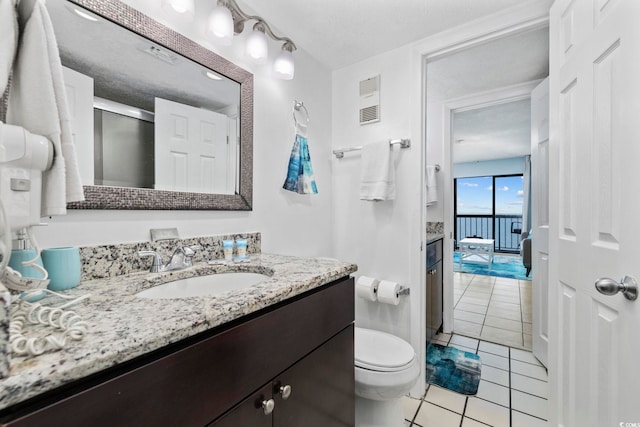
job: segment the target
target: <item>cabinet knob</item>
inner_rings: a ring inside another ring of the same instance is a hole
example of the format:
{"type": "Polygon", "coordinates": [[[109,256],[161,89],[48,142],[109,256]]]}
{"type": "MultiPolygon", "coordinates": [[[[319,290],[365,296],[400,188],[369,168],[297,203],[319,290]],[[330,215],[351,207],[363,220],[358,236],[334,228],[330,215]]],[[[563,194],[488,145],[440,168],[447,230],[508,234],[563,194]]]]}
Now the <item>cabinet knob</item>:
{"type": "Polygon", "coordinates": [[[267,400],[263,400],[262,403],[262,407],[265,415],[268,415],[272,413],[274,409],[275,405],[275,401],[273,399],[269,399],[267,400]]]}
{"type": "Polygon", "coordinates": [[[289,385],[279,386],[278,392],[281,394],[283,400],[285,400],[289,398],[291,394],[292,390],[292,387],[289,385]]]}

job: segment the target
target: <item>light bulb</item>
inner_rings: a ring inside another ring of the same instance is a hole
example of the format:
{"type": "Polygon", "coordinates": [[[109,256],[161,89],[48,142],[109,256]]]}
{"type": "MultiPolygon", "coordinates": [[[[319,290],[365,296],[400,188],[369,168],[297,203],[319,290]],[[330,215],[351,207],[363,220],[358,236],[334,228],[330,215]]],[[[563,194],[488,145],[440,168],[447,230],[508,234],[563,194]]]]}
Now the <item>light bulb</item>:
{"type": "Polygon", "coordinates": [[[171,17],[177,18],[183,21],[192,21],[194,18],[195,0],[162,0],[162,6],[163,10],[168,13],[171,17]]]}
{"type": "Polygon", "coordinates": [[[246,43],[246,54],[254,63],[259,64],[263,64],[266,62],[268,54],[268,41],[266,36],[264,32],[254,26],[254,29],[251,33],[247,38],[246,43]]]}
{"type": "Polygon", "coordinates": [[[226,6],[218,5],[212,9],[208,22],[208,30],[211,35],[215,37],[217,43],[227,46],[232,44],[234,32],[234,25],[232,15],[230,11],[226,6]]]}
{"type": "Polygon", "coordinates": [[[295,69],[293,56],[292,52],[286,50],[282,50],[276,58],[274,62],[273,69],[276,76],[284,80],[289,80],[293,79],[295,69]]]}

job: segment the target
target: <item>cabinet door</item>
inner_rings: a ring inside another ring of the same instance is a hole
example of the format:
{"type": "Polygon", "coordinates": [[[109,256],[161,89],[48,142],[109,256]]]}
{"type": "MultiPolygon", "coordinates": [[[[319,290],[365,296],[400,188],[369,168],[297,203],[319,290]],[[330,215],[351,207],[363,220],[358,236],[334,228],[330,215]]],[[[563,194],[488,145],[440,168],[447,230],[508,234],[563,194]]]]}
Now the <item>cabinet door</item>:
{"type": "MultiPolygon", "coordinates": [[[[273,382],[274,390],[275,409],[273,413],[274,427],[336,427],[353,426],[355,422],[355,402],[354,355],[353,348],[354,330],[352,324],[287,370],[273,382]],[[291,386],[291,394],[284,400],[279,387],[291,386]]],[[[288,351],[285,349],[276,349],[276,351],[288,351]]]]}
{"type": "Polygon", "coordinates": [[[272,413],[266,414],[263,406],[263,402],[265,403],[272,399],[272,384],[270,383],[239,404],[220,419],[210,424],[209,427],[272,427],[272,413]]]}

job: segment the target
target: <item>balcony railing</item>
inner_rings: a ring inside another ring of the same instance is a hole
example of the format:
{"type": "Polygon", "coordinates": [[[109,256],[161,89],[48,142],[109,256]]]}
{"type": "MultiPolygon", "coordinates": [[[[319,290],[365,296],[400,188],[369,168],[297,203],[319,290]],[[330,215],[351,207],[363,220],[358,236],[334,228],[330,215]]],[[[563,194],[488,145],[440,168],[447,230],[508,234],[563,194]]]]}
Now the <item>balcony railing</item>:
{"type": "Polygon", "coordinates": [[[520,249],[520,241],[521,237],[520,232],[522,228],[522,215],[481,215],[456,215],[455,227],[456,249],[458,248],[458,242],[464,238],[474,236],[479,238],[495,240],[494,247],[494,252],[518,253],[520,249]]]}

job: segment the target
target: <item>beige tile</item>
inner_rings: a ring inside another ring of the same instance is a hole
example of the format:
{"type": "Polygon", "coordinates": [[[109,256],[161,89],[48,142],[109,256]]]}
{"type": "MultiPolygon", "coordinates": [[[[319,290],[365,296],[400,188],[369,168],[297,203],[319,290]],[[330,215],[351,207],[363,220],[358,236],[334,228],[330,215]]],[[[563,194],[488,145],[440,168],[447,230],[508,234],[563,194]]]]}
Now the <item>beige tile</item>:
{"type": "Polygon", "coordinates": [[[527,376],[544,381],[548,381],[546,369],[541,366],[538,366],[512,359],[511,362],[511,372],[527,376]]]}
{"type": "Polygon", "coordinates": [[[495,283],[498,284],[505,284],[509,285],[518,286],[520,281],[517,279],[508,278],[504,277],[497,277],[495,283]]]}
{"type": "Polygon", "coordinates": [[[548,426],[547,422],[541,419],[530,416],[526,414],[521,413],[517,411],[512,411],[512,427],[546,427],[548,426]]]}
{"type": "Polygon", "coordinates": [[[491,293],[473,292],[475,291],[468,290],[462,295],[466,298],[472,298],[480,300],[484,301],[483,302],[483,303],[488,305],[488,303],[491,298],[491,293]]]}
{"type": "Polygon", "coordinates": [[[507,407],[509,407],[510,401],[509,388],[490,382],[484,380],[480,380],[478,391],[476,397],[507,407]]]}
{"type": "Polygon", "coordinates": [[[412,421],[421,403],[421,399],[415,399],[408,396],[404,396],[401,400],[404,414],[404,419],[412,421]]]}
{"type": "Polygon", "coordinates": [[[519,309],[505,308],[498,308],[491,306],[487,310],[486,314],[496,317],[517,321],[521,321],[522,315],[519,309]]]}
{"type": "Polygon", "coordinates": [[[543,398],[548,398],[548,383],[540,380],[529,377],[514,373],[511,373],[511,388],[515,390],[521,391],[527,393],[543,398]]]}
{"type": "Polygon", "coordinates": [[[481,314],[485,314],[487,311],[487,306],[485,305],[470,304],[461,302],[458,302],[455,306],[456,309],[459,309],[464,311],[476,313],[481,314]]]}
{"type": "Polygon", "coordinates": [[[489,301],[488,298],[479,298],[469,297],[465,295],[463,295],[463,296],[460,300],[460,302],[467,304],[473,304],[487,306],[489,305],[489,301]]]}
{"type": "Polygon", "coordinates": [[[489,295],[490,296],[492,292],[492,288],[491,285],[486,286],[470,285],[469,285],[466,290],[465,292],[469,293],[485,295],[489,295]]]}
{"type": "Polygon", "coordinates": [[[490,307],[499,308],[510,310],[520,310],[520,304],[518,303],[511,303],[500,301],[495,301],[491,300],[489,305],[490,307]]]}
{"type": "Polygon", "coordinates": [[[481,358],[482,367],[486,366],[490,366],[509,371],[509,360],[508,358],[481,351],[478,351],[477,355],[478,354],[481,358]]]}
{"type": "Polygon", "coordinates": [[[451,343],[458,344],[471,348],[477,349],[477,348],[479,344],[479,340],[454,334],[451,339],[451,343]]]}
{"type": "Polygon", "coordinates": [[[509,387],[509,372],[501,369],[488,366],[482,366],[481,373],[481,379],[505,386],[505,387],[509,387]]]}
{"type": "Polygon", "coordinates": [[[542,366],[539,360],[534,356],[532,352],[515,349],[512,349],[510,355],[511,359],[532,364],[538,366],[542,366]]]}
{"type": "Polygon", "coordinates": [[[532,285],[532,281],[530,280],[519,280],[520,287],[521,286],[526,286],[531,287],[532,285]]]}
{"type": "Polygon", "coordinates": [[[456,309],[454,311],[454,319],[467,321],[469,322],[476,323],[482,325],[484,322],[485,315],[476,313],[468,312],[456,309]]]}
{"type": "Polygon", "coordinates": [[[475,336],[479,337],[482,329],[482,325],[461,320],[454,319],[454,332],[461,334],[475,336]]]}
{"type": "Polygon", "coordinates": [[[513,296],[519,297],[520,295],[520,291],[518,287],[507,287],[499,285],[495,285],[495,286],[493,290],[494,295],[513,296]]]}
{"type": "Polygon", "coordinates": [[[523,347],[523,338],[522,333],[515,332],[497,328],[485,325],[482,329],[480,337],[487,340],[509,346],[523,347]]]}
{"type": "Polygon", "coordinates": [[[515,390],[511,390],[511,405],[512,409],[546,420],[548,417],[548,400],[541,398],[515,390]]]}
{"type": "Polygon", "coordinates": [[[422,426],[456,427],[459,427],[462,416],[458,414],[443,408],[441,408],[428,402],[424,402],[421,406],[418,412],[414,422],[422,426]]]}
{"type": "MultiPolygon", "coordinates": [[[[468,417],[495,427],[509,427],[510,422],[509,409],[493,403],[477,398],[469,398],[465,414],[468,417]]],[[[432,425],[440,425],[436,423],[432,425]]]]}
{"type": "Polygon", "coordinates": [[[487,427],[487,424],[481,423],[472,419],[465,417],[463,418],[462,427],[487,427]]]}
{"type": "Polygon", "coordinates": [[[521,303],[520,297],[516,295],[514,296],[502,295],[498,295],[494,293],[491,297],[491,302],[500,302],[513,304],[518,305],[522,304],[521,303]]]}
{"type": "Polygon", "coordinates": [[[470,353],[474,354],[476,353],[476,349],[462,345],[449,343],[448,346],[451,347],[457,348],[459,350],[470,353]]]}
{"type": "Polygon", "coordinates": [[[479,351],[496,355],[508,358],[509,356],[509,348],[505,346],[500,345],[484,341],[480,341],[479,347],[479,351]]]}
{"type": "Polygon", "coordinates": [[[522,322],[514,320],[506,319],[504,318],[487,315],[484,324],[487,326],[508,330],[510,331],[522,333],[522,322]]]}
{"type": "Polygon", "coordinates": [[[461,414],[463,413],[466,400],[466,396],[448,390],[431,384],[424,400],[455,412],[461,414]]]}
{"type": "Polygon", "coordinates": [[[495,282],[495,277],[489,276],[487,276],[475,275],[471,283],[485,283],[494,284],[495,282]]]}

